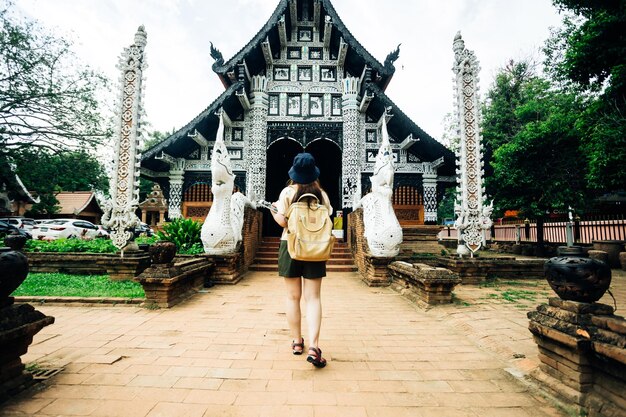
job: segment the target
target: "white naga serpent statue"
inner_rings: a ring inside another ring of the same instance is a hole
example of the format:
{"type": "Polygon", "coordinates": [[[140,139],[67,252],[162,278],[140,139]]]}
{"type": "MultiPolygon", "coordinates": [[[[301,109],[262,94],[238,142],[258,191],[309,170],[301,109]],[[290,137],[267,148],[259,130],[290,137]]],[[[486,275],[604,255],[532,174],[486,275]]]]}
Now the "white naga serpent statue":
{"type": "Polygon", "coordinates": [[[235,176],[232,171],[230,157],[224,142],[224,128],[223,119],[220,112],[220,121],[211,158],[212,186],[213,202],[201,230],[201,238],[205,253],[216,255],[226,254],[236,252],[238,243],[242,240],[242,229],[244,221],[244,211],[246,205],[255,208],[254,204],[244,195],[240,192],[233,193],[235,176]]]}
{"type": "Polygon", "coordinates": [[[386,115],[383,115],[382,136],[382,143],[376,158],[374,173],[371,177],[372,191],[354,204],[354,209],[363,207],[364,232],[371,254],[376,257],[392,257],[398,255],[403,238],[403,233],[392,206],[393,183],[394,179],[394,165],[393,154],[389,140],[386,123],[386,115]]]}

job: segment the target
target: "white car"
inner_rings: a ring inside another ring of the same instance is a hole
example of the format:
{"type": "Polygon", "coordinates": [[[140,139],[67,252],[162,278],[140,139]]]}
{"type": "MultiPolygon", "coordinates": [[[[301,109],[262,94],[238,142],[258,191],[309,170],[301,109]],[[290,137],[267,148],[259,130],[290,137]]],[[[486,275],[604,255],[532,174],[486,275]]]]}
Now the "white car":
{"type": "Polygon", "coordinates": [[[102,238],[110,238],[110,233],[104,226],[100,225],[96,225],[97,229],[98,229],[97,233],[97,237],[102,238]]]}
{"type": "Polygon", "coordinates": [[[92,223],[84,220],[76,219],[56,219],[40,224],[34,227],[32,231],[33,239],[40,240],[55,240],[61,238],[70,238],[93,239],[99,236],[98,227],[92,223]]]}
{"type": "Polygon", "coordinates": [[[4,222],[12,225],[19,229],[22,229],[30,232],[35,225],[35,221],[31,218],[17,217],[6,217],[4,218],[0,218],[0,221],[4,221],[4,222]]]}

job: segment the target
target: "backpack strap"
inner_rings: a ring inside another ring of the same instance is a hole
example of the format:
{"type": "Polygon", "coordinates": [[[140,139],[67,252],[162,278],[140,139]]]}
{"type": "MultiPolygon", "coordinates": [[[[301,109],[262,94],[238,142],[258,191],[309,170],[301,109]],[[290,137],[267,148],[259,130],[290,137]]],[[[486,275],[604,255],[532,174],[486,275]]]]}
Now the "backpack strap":
{"type": "Polygon", "coordinates": [[[306,193],[302,195],[301,195],[298,200],[297,202],[300,202],[301,199],[305,197],[311,197],[316,198],[318,206],[320,203],[319,198],[315,195],[311,193],[306,193]]]}
{"type": "Polygon", "coordinates": [[[311,193],[306,193],[301,196],[300,196],[296,202],[292,202],[287,210],[287,211],[284,216],[288,220],[296,204],[301,202],[302,198],[307,197],[313,197],[317,202],[317,207],[313,209],[311,207],[311,210],[316,210],[321,206],[319,198],[315,195],[311,193]]]}

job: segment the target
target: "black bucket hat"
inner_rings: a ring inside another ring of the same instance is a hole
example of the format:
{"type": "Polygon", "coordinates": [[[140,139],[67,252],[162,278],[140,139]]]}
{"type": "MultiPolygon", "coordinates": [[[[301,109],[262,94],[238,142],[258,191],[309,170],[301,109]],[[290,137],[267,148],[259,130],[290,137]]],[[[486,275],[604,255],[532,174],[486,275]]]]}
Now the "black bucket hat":
{"type": "Polygon", "coordinates": [[[290,178],[295,182],[301,184],[308,184],[313,182],[318,179],[320,173],[319,169],[315,164],[315,158],[309,153],[300,153],[295,156],[293,164],[288,173],[290,178]]]}

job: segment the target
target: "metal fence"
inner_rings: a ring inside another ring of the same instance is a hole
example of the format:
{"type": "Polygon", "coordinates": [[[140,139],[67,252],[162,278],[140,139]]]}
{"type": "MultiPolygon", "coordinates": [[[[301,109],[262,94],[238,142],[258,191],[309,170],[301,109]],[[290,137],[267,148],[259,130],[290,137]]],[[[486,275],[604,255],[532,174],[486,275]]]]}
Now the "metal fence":
{"type": "MultiPolygon", "coordinates": [[[[626,216],[622,215],[605,216],[587,216],[574,220],[573,225],[574,242],[585,244],[590,244],[594,241],[605,240],[615,240],[622,241],[626,240],[626,216]]],[[[520,220],[508,220],[500,223],[496,222],[492,228],[486,232],[486,239],[492,239],[498,241],[504,241],[537,242],[537,220],[526,221],[520,220]]],[[[567,240],[567,219],[546,219],[543,224],[544,242],[565,244],[567,240]]],[[[439,235],[440,238],[449,239],[457,238],[457,230],[453,227],[445,227],[439,235]]]]}

